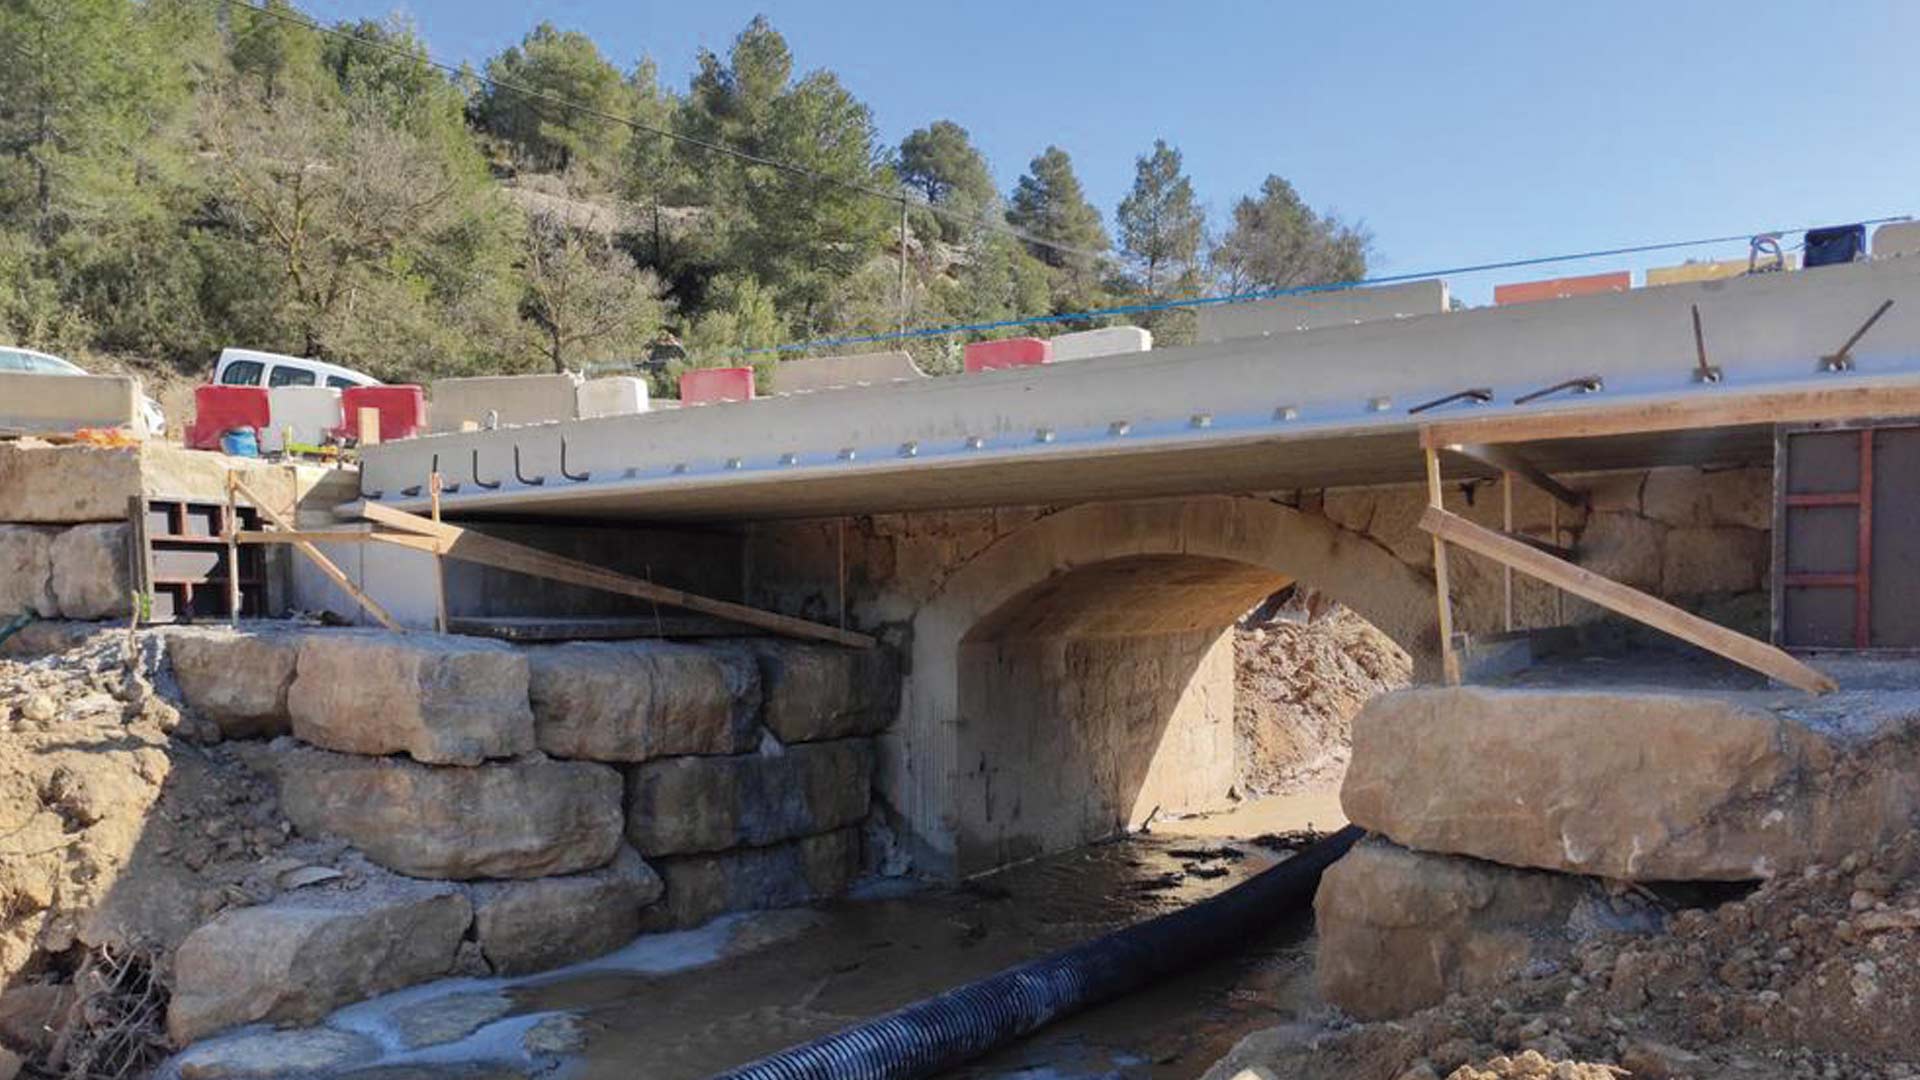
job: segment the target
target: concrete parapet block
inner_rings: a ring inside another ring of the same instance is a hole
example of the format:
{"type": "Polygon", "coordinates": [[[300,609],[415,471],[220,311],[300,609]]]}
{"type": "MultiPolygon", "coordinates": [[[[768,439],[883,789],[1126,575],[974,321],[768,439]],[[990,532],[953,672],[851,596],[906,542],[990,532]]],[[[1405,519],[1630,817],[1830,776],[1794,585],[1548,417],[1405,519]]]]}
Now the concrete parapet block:
{"type": "Polygon", "coordinates": [[[571,373],[544,375],[492,376],[440,379],[430,384],[430,429],[435,432],[458,432],[464,421],[484,425],[490,413],[496,414],[500,425],[520,425],[576,419],[579,378],[571,373]]]}
{"type": "Polygon", "coordinates": [[[622,846],[607,866],[581,874],[512,882],[478,882],[468,887],[474,908],[474,931],[482,954],[496,975],[513,975],[539,971],[597,957],[625,945],[640,933],[642,910],[657,901],[665,890],[659,875],[631,848],[622,846]]]}
{"type": "Polygon", "coordinates": [[[735,754],[757,745],[761,699],[761,676],[753,658],[736,650],[660,642],[576,643],[526,649],[537,741],[542,750],[557,757],[632,763],[680,754],[735,754]]]}
{"type": "Polygon", "coordinates": [[[1064,334],[1051,338],[1052,362],[1056,363],[1149,351],[1153,348],[1153,334],[1146,329],[1128,326],[1118,326],[1064,334]]]}
{"type": "Polygon", "coordinates": [[[611,376],[581,382],[576,391],[576,415],[581,419],[645,413],[650,409],[649,390],[645,380],[632,376],[611,376]]]}
{"type": "Polygon", "coordinates": [[[261,449],[268,451],[284,451],[289,432],[295,442],[311,445],[321,444],[330,433],[344,423],[340,388],[325,386],[285,386],[268,389],[270,422],[259,432],[261,449]]]}
{"type": "Polygon", "coordinates": [[[1206,305],[1197,310],[1196,342],[1202,344],[1261,337],[1307,330],[1444,312],[1451,301],[1446,283],[1438,278],[1395,285],[1313,292],[1239,303],[1206,305]]]}
{"type": "Polygon", "coordinates": [[[381,878],[353,891],[310,890],[286,894],[268,904],[229,910],[187,936],[174,957],[173,994],[167,1016],[168,1032],[176,1043],[187,1043],[228,1027],[258,1021],[298,1024],[314,1023],[338,1006],[448,974],[473,916],[469,901],[451,886],[381,878]]]}
{"type": "Polygon", "coordinates": [[[53,591],[52,550],[61,530],[52,527],[24,525],[0,525],[0,621],[30,609],[43,618],[56,618],[60,610],[53,591]]]}
{"type": "Polygon", "coordinates": [[[1580,932],[1590,929],[1655,931],[1662,925],[1658,911],[1634,898],[1613,900],[1594,879],[1497,865],[1473,859],[1413,852],[1378,838],[1368,838],[1325,872],[1315,897],[1316,976],[1323,998],[1363,1021],[1396,1018],[1442,1002],[1449,994],[1478,992],[1504,985],[1534,963],[1564,961],[1580,932]]]}
{"type": "Polygon", "coordinates": [[[1911,256],[1920,254],[1920,222],[1893,222],[1878,226],[1873,232],[1870,247],[1871,255],[1876,258],[1887,256],[1911,256]]]}
{"type": "Polygon", "coordinates": [[[1465,855],[1519,867],[1533,867],[1633,881],[1737,881],[1767,878],[1871,849],[1909,830],[1920,811],[1920,726],[1901,710],[1898,697],[1877,704],[1865,693],[1842,709],[1771,705],[1765,692],[1721,696],[1636,690],[1425,688],[1387,694],[1370,702],[1354,720],[1352,762],[1341,793],[1348,819],[1416,850],[1465,855]]]}
{"type": "Polygon", "coordinates": [[[893,722],[899,698],[899,672],[891,652],[881,648],[860,650],[771,639],[741,639],[740,647],[756,659],[761,677],[765,724],[786,744],[874,734],[884,730],[893,722]]]}
{"type": "Polygon", "coordinates": [[[683,757],[644,763],[628,770],[627,837],[644,855],[655,856],[717,851],[742,846],[762,846],[851,825],[865,818],[870,806],[875,751],[869,739],[853,739],[791,745],[778,754],[683,757]]]}
{"type": "Polygon", "coordinates": [[[839,356],[810,357],[782,360],[772,370],[772,388],[775,393],[799,393],[926,378],[909,354],[902,350],[839,356]]]}
{"type": "Polygon", "coordinates": [[[128,428],[145,435],[139,380],[128,376],[98,375],[40,375],[17,372],[0,372],[0,434],[66,434],[82,428],[128,428]]]}
{"type": "Polygon", "coordinates": [[[293,734],[319,747],[351,753],[377,755],[403,752],[424,763],[469,765],[528,752],[536,745],[528,694],[528,662],[522,654],[500,643],[476,639],[357,631],[309,633],[301,641],[295,677],[287,696],[293,734]]]}
{"type": "Polygon", "coordinates": [[[740,848],[725,852],[664,858],[653,864],[666,883],[665,900],[646,911],[642,922],[648,930],[679,929],[698,925],[729,911],[773,909],[807,903],[845,892],[860,872],[861,830],[854,826],[771,846],[740,848]]]}
{"type": "Polygon", "coordinates": [[[130,563],[130,525],[110,522],[78,525],[60,534],[51,551],[52,588],[61,616],[72,619],[123,618],[131,613],[133,582],[130,563]]]}
{"type": "Polygon", "coordinates": [[[227,738],[275,737],[292,731],[287,697],[294,675],[301,637],[291,632],[175,627],[164,631],[166,653],[186,704],[201,717],[213,721],[227,738]]]}
{"type": "Polygon", "coordinates": [[[303,835],[345,838],[382,866],[410,876],[437,879],[529,878],[586,871],[608,864],[619,847],[623,822],[621,777],[616,770],[599,764],[531,759],[466,768],[419,765],[401,758],[371,758],[288,745],[276,746],[274,760],[284,813],[303,835]]]}

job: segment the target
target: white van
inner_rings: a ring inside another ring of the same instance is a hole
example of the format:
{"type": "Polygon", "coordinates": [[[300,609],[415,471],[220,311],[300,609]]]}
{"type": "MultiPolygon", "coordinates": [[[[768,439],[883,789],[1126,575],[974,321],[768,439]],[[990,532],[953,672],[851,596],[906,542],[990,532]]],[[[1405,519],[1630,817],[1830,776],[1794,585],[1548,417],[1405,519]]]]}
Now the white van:
{"type": "Polygon", "coordinates": [[[236,386],[263,386],[269,388],[300,386],[321,386],[339,389],[381,385],[379,381],[361,372],[322,361],[238,348],[223,349],[217,361],[212,380],[214,384],[236,386]]]}

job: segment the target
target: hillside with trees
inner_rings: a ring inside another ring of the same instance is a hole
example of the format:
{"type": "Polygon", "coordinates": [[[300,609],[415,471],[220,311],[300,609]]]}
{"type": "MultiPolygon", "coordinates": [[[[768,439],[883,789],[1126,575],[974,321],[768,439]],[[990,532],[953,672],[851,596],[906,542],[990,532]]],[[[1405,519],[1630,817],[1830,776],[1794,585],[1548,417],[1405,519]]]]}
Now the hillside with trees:
{"type": "MultiPolygon", "coordinates": [[[[641,359],[663,331],[677,336],[695,364],[721,364],[770,345],[929,326],[1002,320],[1207,293],[1350,279],[1364,274],[1370,238],[1361,227],[1314,210],[1277,174],[1212,223],[1171,141],[1155,138],[1139,159],[1132,189],[1110,215],[1090,204],[1066,149],[1041,147],[1006,193],[963,126],[936,118],[892,146],[881,140],[871,110],[830,70],[806,68],[766,18],[752,19],[723,55],[702,51],[685,87],[664,86],[649,59],[621,68],[587,36],[542,23],[477,70],[442,71],[407,24],[365,21],[315,28],[288,0],[268,0],[264,10],[223,0],[0,0],[0,49],[9,59],[0,88],[0,342],[199,375],[226,344],[323,357],[391,379],[621,366],[641,359]]],[[[941,336],[911,345],[930,370],[954,370],[963,341],[941,336]]],[[[1144,320],[1167,341],[1192,332],[1178,311],[1144,320]]]]}

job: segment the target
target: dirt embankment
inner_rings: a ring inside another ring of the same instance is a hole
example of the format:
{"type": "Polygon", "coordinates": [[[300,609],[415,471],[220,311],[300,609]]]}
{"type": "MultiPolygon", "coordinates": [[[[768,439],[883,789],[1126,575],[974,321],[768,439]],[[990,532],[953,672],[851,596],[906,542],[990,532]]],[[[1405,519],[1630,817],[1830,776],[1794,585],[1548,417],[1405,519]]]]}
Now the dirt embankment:
{"type": "Polygon", "coordinates": [[[1351,719],[1373,696],[1410,683],[1412,662],[1404,650],[1356,613],[1310,594],[1296,602],[1256,612],[1235,629],[1236,668],[1235,725],[1242,795],[1259,796],[1283,794],[1338,777],[1345,769],[1350,755],[1351,719]]]}
{"type": "Polygon", "coordinates": [[[1580,946],[1570,963],[1535,971],[1495,993],[1460,996],[1399,1022],[1276,1030],[1252,1036],[1208,1074],[1209,1080],[1227,1080],[1250,1068],[1256,1076],[1305,1080],[1484,1080],[1486,1076],[1558,1078],[1617,1076],[1703,1080],[1908,1080],[1920,1072],[1920,834],[1912,833],[1873,854],[1767,883],[1742,900],[1676,913],[1667,932],[1649,937],[1599,937],[1580,946]]]}
{"type": "Polygon", "coordinates": [[[29,662],[0,658],[0,1073],[22,1060],[38,1074],[79,1077],[139,1076],[163,1053],[169,957],[185,934],[228,905],[256,902],[282,886],[275,877],[303,860],[284,860],[290,828],[277,811],[272,789],[223,747],[196,743],[206,733],[153,683],[155,641],[113,629],[94,634],[69,651],[29,662]]]}

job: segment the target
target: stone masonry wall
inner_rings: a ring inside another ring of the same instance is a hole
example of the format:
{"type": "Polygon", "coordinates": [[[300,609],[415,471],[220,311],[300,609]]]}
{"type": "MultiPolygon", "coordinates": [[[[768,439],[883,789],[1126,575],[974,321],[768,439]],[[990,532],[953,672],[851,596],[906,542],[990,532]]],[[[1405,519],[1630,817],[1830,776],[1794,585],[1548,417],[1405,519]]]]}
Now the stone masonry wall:
{"type": "Polygon", "coordinates": [[[521,648],[478,639],[364,631],[177,629],[165,635],[173,673],[187,706],[229,739],[242,739],[251,764],[277,779],[281,811],[302,838],[349,843],[367,881],[355,889],[307,888],[222,913],[186,937],[177,954],[169,1031],[181,1043],[247,1022],[308,1023],[344,1003],[447,974],[522,973],[574,962],[619,947],[641,931],[687,927],[726,911],[798,904],[842,892],[860,871],[873,784],[873,736],[895,713],[894,669],[883,655],[757,639],[566,644],[521,648]]]}
{"type": "MultiPolygon", "coordinates": [[[[1561,481],[1590,495],[1591,509],[1557,507],[1558,544],[1575,549],[1579,563],[1605,576],[1660,595],[1717,621],[1764,636],[1767,626],[1771,472],[1764,468],[1710,470],[1680,467],[1564,476],[1561,481]]],[[[955,571],[989,547],[1052,512],[1047,508],[1002,508],[989,510],[881,515],[758,525],[748,540],[748,602],[823,620],[837,620],[843,603],[851,623],[896,638],[955,571]]],[[[1427,499],[1422,484],[1275,493],[1260,495],[1326,518],[1343,529],[1364,535],[1413,568],[1432,574],[1432,539],[1416,525],[1427,499]]],[[[1503,630],[1502,574],[1497,563],[1457,550],[1449,556],[1457,629],[1478,635],[1503,630]]],[[[1445,507],[1484,526],[1500,528],[1503,504],[1497,483],[1447,484],[1445,507]]],[[[1515,574],[1516,627],[1556,626],[1554,590],[1515,574]]],[[[1520,482],[1514,488],[1515,530],[1549,541],[1552,500],[1537,489],[1520,482]]],[[[1563,601],[1567,622],[1587,622],[1605,613],[1570,596],[1563,601]]]]}

